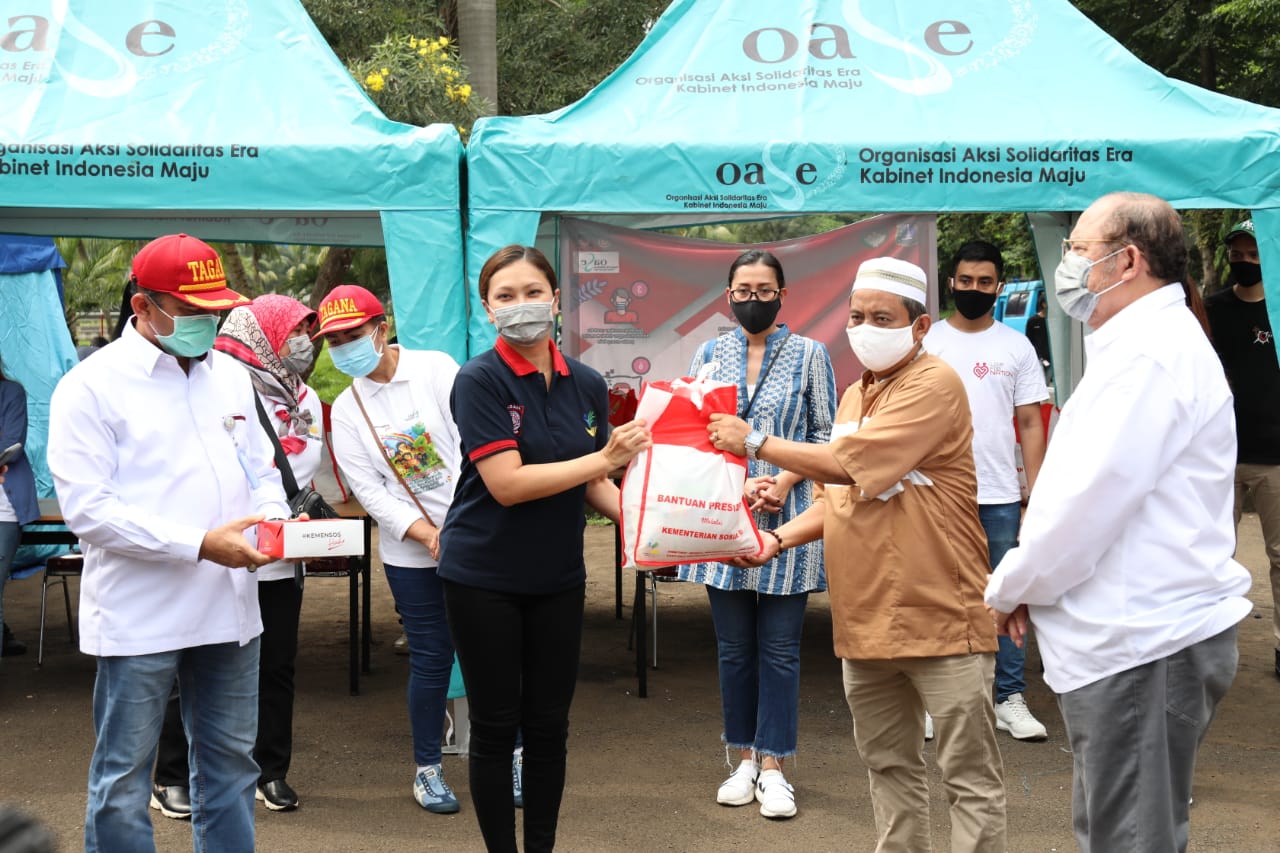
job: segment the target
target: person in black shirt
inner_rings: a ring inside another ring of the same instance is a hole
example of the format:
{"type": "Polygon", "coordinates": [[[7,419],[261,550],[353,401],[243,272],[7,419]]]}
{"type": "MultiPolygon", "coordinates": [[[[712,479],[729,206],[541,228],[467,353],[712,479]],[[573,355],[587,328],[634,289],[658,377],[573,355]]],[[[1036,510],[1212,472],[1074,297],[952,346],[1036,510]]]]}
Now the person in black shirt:
{"type": "Polygon", "coordinates": [[[1234,398],[1238,452],[1235,480],[1235,518],[1239,524],[1244,496],[1251,493],[1260,521],[1269,562],[1273,605],[1273,625],[1276,645],[1275,672],[1280,678],[1280,367],[1267,308],[1253,220],[1237,223],[1226,236],[1233,285],[1205,300],[1213,343],[1223,364],[1234,398]]]}

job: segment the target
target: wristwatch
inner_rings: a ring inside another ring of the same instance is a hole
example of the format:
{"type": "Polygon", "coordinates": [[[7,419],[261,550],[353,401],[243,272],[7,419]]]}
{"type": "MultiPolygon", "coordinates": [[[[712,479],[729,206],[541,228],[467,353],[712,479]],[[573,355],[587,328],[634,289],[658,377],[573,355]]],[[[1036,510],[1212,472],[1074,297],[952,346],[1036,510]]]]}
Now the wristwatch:
{"type": "Polygon", "coordinates": [[[744,441],[745,446],[748,458],[752,460],[758,460],[757,454],[769,435],[754,429],[749,432],[744,441]]]}

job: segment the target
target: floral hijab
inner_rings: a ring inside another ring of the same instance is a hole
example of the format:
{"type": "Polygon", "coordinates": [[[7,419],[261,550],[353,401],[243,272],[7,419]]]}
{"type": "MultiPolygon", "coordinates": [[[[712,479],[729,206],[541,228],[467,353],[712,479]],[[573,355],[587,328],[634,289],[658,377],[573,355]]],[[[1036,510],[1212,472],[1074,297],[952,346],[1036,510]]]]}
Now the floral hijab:
{"type": "Polygon", "coordinates": [[[281,401],[281,405],[276,407],[276,416],[282,422],[278,430],[282,445],[287,453],[299,453],[305,445],[305,439],[311,436],[311,413],[299,407],[307,389],[297,376],[287,369],[277,354],[294,327],[305,319],[314,324],[316,313],[292,297],[276,294],[267,294],[256,298],[248,305],[238,307],[229,312],[215,342],[215,348],[237,359],[247,368],[255,388],[262,396],[281,401]]]}

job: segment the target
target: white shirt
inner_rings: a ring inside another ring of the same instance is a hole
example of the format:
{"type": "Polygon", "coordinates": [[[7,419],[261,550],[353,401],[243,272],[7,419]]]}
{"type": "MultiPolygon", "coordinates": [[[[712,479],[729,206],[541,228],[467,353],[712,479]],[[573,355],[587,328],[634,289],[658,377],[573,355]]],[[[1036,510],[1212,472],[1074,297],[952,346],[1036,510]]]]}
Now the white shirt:
{"type": "MultiPolygon", "coordinates": [[[[270,443],[258,420],[249,376],[238,362],[216,351],[190,363],[190,373],[185,375],[175,359],[142,337],[130,323],[122,337],[72,369],[58,384],[51,399],[47,456],[63,518],[80,540],[85,557],[80,596],[80,647],[84,653],[99,656],[141,655],[217,643],[245,644],[261,633],[255,576],[242,568],[227,568],[197,557],[206,531],[251,514],[281,517],[289,515],[270,443]]],[[[257,541],[253,527],[244,532],[251,544],[257,541]]]]}
{"type": "Polygon", "coordinates": [[[1232,399],[1219,361],[1194,316],[1185,308],[1182,287],[1174,283],[1133,302],[1086,339],[1089,361],[1083,379],[1063,409],[1023,522],[1020,546],[1009,551],[991,576],[985,595],[986,604],[1005,613],[1028,603],[1050,688],[1061,694],[1167,656],[1228,629],[1249,612],[1250,573],[1234,560],[1233,488],[1236,447],[1232,399]]]}
{"type": "MultiPolygon", "coordinates": [[[[310,483],[320,466],[323,455],[323,415],[321,402],[313,390],[304,385],[299,403],[300,408],[311,414],[310,438],[305,439],[306,445],[301,453],[286,456],[298,486],[303,487],[310,483]]],[[[259,568],[256,574],[260,582],[295,578],[295,563],[291,561],[278,561],[259,568]]],[[[283,421],[279,414],[285,410],[283,401],[259,394],[271,424],[278,430],[283,421]]]]}
{"type": "Polygon", "coordinates": [[[391,381],[384,384],[360,377],[335,400],[332,409],[332,450],[357,499],[380,526],[379,551],[383,563],[412,569],[438,565],[426,548],[415,540],[404,538],[409,527],[423,515],[401,484],[378,446],[380,441],[436,527],[442,526],[453,497],[461,462],[460,439],[452,418],[449,400],[458,366],[445,352],[400,349],[399,364],[391,381]],[[353,395],[357,390],[379,439],[375,438],[353,395]]]}
{"type": "Polygon", "coordinates": [[[978,504],[1006,504],[1022,501],[1015,455],[1014,407],[1045,401],[1049,396],[1042,367],[1032,344],[1026,336],[999,322],[980,332],[972,333],[959,330],[947,321],[933,324],[924,341],[925,350],[943,359],[959,374],[968,395],[974,426],[973,452],[978,484],[978,504]]]}

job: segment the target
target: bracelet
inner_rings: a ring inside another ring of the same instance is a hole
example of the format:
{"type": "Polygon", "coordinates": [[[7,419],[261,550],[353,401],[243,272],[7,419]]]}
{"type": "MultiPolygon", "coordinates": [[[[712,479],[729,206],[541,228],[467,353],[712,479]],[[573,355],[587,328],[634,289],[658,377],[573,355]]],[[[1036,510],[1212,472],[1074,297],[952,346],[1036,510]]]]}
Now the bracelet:
{"type": "Polygon", "coordinates": [[[777,540],[779,547],[779,553],[785,548],[782,537],[774,529],[766,529],[764,532],[772,536],[777,540]]]}

